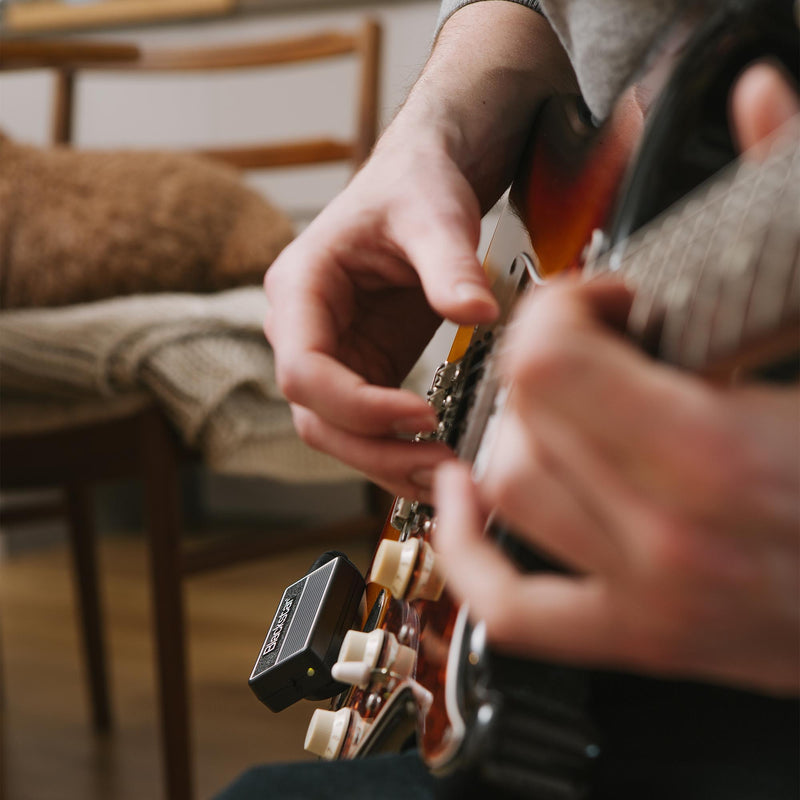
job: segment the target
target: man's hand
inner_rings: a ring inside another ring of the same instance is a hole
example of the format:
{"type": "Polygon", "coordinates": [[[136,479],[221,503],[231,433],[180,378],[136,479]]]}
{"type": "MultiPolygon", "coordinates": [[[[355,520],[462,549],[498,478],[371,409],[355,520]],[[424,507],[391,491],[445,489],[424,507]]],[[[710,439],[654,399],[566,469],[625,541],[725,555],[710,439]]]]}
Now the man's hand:
{"type": "Polygon", "coordinates": [[[546,22],[532,10],[512,3],[477,3],[456,13],[443,29],[429,63],[404,106],[365,165],[346,189],[272,265],[264,281],[270,309],[264,328],[275,352],[278,384],[292,405],[296,426],[304,441],[351,464],[391,491],[427,500],[434,466],[451,455],[443,444],[411,444],[400,436],[433,429],[436,417],[423,399],[398,387],[443,318],[468,325],[491,320],[498,311],[476,256],[482,214],[509,183],[537,105],[547,94],[571,88],[573,79],[566,57],[546,22]]]}
{"type": "MultiPolygon", "coordinates": [[[[734,684],[768,691],[797,693],[800,676],[800,395],[797,387],[751,386],[719,387],[646,358],[608,327],[624,314],[628,294],[616,284],[564,281],[534,293],[521,307],[501,362],[511,390],[485,475],[476,486],[464,466],[446,464],[438,474],[436,496],[439,518],[436,543],[448,568],[449,586],[486,624],[491,641],[526,655],[734,684]],[[521,575],[482,534],[490,510],[522,536],[573,569],[574,576],[521,575]]],[[[733,94],[733,111],[740,143],[748,148],[798,110],[797,98],[775,69],[760,64],[746,73],[733,94]]]]}
{"type": "Polygon", "coordinates": [[[432,468],[450,453],[444,445],[409,445],[397,436],[435,429],[436,414],[420,396],[397,388],[445,315],[456,321],[490,321],[496,307],[475,252],[479,237],[480,209],[474,193],[462,174],[433,146],[427,149],[380,150],[350,185],[281,256],[268,272],[265,284],[271,307],[264,329],[276,352],[278,384],[293,405],[294,420],[301,437],[312,446],[338,456],[396,492],[419,496],[428,492],[432,468]]]}

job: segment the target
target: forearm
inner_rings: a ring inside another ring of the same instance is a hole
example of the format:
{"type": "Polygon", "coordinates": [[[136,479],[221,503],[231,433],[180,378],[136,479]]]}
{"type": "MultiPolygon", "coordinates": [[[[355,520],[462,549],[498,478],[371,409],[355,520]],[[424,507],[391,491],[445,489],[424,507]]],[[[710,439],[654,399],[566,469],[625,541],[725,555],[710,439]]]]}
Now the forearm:
{"type": "Polygon", "coordinates": [[[458,11],[447,21],[438,37],[430,59],[404,105],[378,145],[376,152],[380,154],[396,147],[444,150],[466,176],[476,193],[484,210],[491,206],[511,180],[534,115],[541,101],[552,93],[576,90],[575,80],[567,57],[547,22],[534,11],[518,4],[493,0],[473,4],[458,11]]]}

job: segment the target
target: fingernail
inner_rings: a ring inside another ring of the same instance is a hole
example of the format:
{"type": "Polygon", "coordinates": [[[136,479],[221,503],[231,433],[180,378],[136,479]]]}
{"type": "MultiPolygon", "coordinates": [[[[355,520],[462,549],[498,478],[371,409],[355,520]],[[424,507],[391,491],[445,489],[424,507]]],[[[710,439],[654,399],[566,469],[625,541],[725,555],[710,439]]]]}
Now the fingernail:
{"type": "Polygon", "coordinates": [[[393,430],[399,434],[412,434],[435,431],[438,422],[434,414],[430,415],[410,417],[397,420],[393,423],[393,430]]]}
{"type": "Polygon", "coordinates": [[[434,474],[434,470],[430,469],[421,469],[413,472],[409,477],[411,482],[415,485],[425,489],[431,489],[434,474]]]}

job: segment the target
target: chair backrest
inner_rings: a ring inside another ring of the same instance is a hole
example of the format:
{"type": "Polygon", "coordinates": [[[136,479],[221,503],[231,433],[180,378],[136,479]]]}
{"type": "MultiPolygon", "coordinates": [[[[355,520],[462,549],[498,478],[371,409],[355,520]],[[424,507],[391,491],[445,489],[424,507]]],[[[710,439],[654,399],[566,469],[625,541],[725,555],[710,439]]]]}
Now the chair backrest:
{"type": "Polygon", "coordinates": [[[350,162],[355,168],[366,159],[375,141],[378,123],[378,100],[381,32],[378,23],[368,19],[355,31],[334,30],[296,37],[224,46],[143,49],[127,44],[76,41],[16,40],[5,41],[0,49],[0,70],[12,70],[49,68],[54,70],[56,79],[52,117],[52,140],[54,144],[72,144],[75,123],[76,83],[81,74],[90,72],[161,73],[226,71],[245,68],[250,69],[349,56],[358,59],[360,65],[353,135],[349,138],[325,136],[234,147],[202,149],[194,151],[245,169],[255,169],[341,162],[350,162]]]}

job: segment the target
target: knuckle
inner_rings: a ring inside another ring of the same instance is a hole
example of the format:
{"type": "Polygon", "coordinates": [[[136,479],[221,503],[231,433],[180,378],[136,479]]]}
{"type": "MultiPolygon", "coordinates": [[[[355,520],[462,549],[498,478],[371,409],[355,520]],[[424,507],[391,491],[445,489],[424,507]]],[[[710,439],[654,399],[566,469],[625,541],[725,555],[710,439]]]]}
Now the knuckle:
{"type": "Polygon", "coordinates": [[[653,515],[642,528],[642,535],[638,538],[641,543],[639,550],[639,567],[642,579],[659,588],[687,583],[698,567],[697,550],[692,539],[698,532],[682,518],[664,514],[653,515]]]}
{"type": "Polygon", "coordinates": [[[303,378],[301,372],[294,363],[285,364],[278,362],[275,368],[275,375],[277,386],[285,398],[291,403],[301,402],[302,396],[303,378]]]}
{"type": "Polygon", "coordinates": [[[274,286],[278,267],[278,260],[276,259],[265,273],[262,282],[262,286],[268,297],[274,286]]]}
{"type": "Polygon", "coordinates": [[[282,282],[284,265],[291,256],[291,244],[283,252],[270,266],[266,271],[263,280],[263,288],[268,298],[272,298],[280,289],[282,282]]]}
{"type": "Polygon", "coordinates": [[[715,592],[719,594],[734,591],[749,591],[757,578],[757,567],[749,557],[745,546],[740,539],[725,532],[721,534],[716,527],[680,518],[669,517],[656,520],[644,530],[641,539],[639,578],[644,586],[655,592],[660,592],[666,597],[677,596],[679,605],[692,617],[709,616],[709,607],[703,601],[715,592]]]}
{"type": "Polygon", "coordinates": [[[300,439],[306,444],[318,450],[320,442],[319,430],[312,414],[302,409],[293,409],[292,415],[295,429],[300,439]]]}

